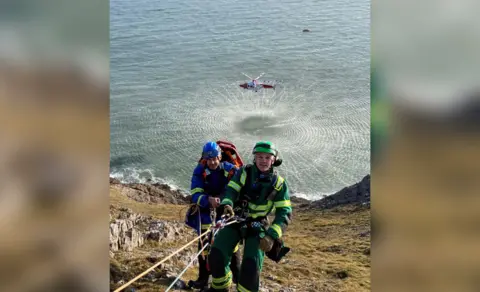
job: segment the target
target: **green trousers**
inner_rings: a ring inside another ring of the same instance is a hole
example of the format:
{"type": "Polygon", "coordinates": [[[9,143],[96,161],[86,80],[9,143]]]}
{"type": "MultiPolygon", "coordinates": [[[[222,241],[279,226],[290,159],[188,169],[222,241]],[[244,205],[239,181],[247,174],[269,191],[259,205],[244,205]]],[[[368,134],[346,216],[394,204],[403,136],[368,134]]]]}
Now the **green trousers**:
{"type": "MultiPolygon", "coordinates": [[[[209,254],[209,261],[212,278],[212,283],[211,287],[213,291],[227,291],[232,283],[232,274],[229,265],[233,250],[242,238],[239,223],[227,226],[219,231],[215,238],[209,254]]],[[[253,233],[245,235],[243,257],[237,287],[237,291],[242,292],[259,292],[260,273],[262,269],[265,253],[259,248],[260,240],[259,234],[253,233]]]]}

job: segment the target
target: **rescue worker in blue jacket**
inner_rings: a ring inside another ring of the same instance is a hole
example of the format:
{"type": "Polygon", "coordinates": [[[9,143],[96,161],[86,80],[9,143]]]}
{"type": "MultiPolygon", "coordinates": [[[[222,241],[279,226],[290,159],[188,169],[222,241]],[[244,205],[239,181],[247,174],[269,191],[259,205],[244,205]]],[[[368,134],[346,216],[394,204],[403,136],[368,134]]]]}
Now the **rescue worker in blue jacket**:
{"type": "MultiPolygon", "coordinates": [[[[216,142],[208,142],[203,146],[202,158],[194,170],[191,182],[192,206],[196,207],[197,212],[192,212],[189,216],[187,213],[187,224],[196,230],[199,235],[207,231],[212,224],[212,219],[219,220],[222,214],[217,214],[216,218],[211,217],[213,210],[219,206],[229,181],[235,174],[237,169],[233,164],[226,161],[221,162],[222,157],[220,148],[216,142]]],[[[197,281],[189,281],[189,286],[198,289],[202,289],[207,287],[210,274],[207,264],[210,245],[198,256],[199,266],[199,273],[197,281]]],[[[233,280],[236,284],[240,268],[240,256],[237,245],[234,249],[234,253],[230,264],[233,280]]],[[[199,242],[198,248],[199,252],[203,246],[208,243],[210,238],[206,237],[202,242],[199,242]]]]}

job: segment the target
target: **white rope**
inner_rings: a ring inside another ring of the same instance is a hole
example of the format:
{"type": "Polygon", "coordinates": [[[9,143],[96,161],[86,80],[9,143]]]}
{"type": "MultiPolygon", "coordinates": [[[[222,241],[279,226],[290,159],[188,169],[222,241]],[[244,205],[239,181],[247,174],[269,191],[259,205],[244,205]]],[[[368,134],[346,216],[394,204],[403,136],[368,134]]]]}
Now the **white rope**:
{"type": "Polygon", "coordinates": [[[187,247],[192,244],[197,240],[208,233],[212,231],[208,230],[203,233],[192,240],[191,241],[175,251],[165,258],[151,267],[135,277],[131,280],[114,291],[115,292],[119,292],[121,291],[137,280],[145,275],[150,271],[156,268],[156,267],[175,255],[187,247]]]}
{"type": "MultiPolygon", "coordinates": [[[[135,277],[131,280],[115,290],[114,292],[119,292],[121,291],[137,280],[145,275],[150,271],[151,271],[161,264],[169,259],[190,245],[194,243],[194,242],[210,232],[212,230],[208,230],[196,237],[188,243],[183,246],[172,253],[165,258],[135,277]]],[[[236,220],[223,224],[218,225],[218,224],[214,227],[213,228],[218,230],[222,228],[231,224],[235,223],[240,220],[236,219],[236,220]]],[[[229,218],[231,219],[225,220],[227,221],[234,218],[229,218]]],[[[224,221],[222,220],[222,222],[226,222],[224,221]]]]}
{"type": "MultiPolygon", "coordinates": [[[[170,290],[174,285],[181,277],[194,262],[207,246],[211,244],[210,243],[206,243],[202,248],[192,259],[187,265],[183,271],[179,274],[165,291],[166,292],[170,290]]],[[[237,220],[227,223],[229,224],[225,224],[225,220],[224,218],[221,222],[219,227],[214,230],[213,238],[214,237],[215,237],[219,230],[223,228],[224,226],[235,223],[236,221],[237,220]]]]}
{"type": "Polygon", "coordinates": [[[192,257],[192,259],[185,268],[177,277],[165,291],[166,292],[170,290],[174,285],[181,277],[194,262],[197,258],[209,244],[210,243],[208,243],[203,246],[203,247],[196,255],[192,257]]]}

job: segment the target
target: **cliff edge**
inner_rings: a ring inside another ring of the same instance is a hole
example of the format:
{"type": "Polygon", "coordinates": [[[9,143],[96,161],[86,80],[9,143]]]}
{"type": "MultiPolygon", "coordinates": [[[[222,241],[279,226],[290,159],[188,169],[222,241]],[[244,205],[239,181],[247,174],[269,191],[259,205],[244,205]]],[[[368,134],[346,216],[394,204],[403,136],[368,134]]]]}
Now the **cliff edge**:
{"type": "MultiPolygon", "coordinates": [[[[336,193],[318,200],[311,201],[292,195],[293,213],[293,221],[284,236],[285,244],[293,249],[278,264],[266,258],[261,278],[261,292],[296,291],[370,291],[370,175],[366,175],[360,182],[344,188],[336,193]]],[[[187,192],[175,189],[163,184],[124,184],[115,179],[110,178],[110,258],[111,292],[132,279],[196,237],[196,233],[182,222],[190,200],[187,192]]],[[[197,244],[192,244],[143,277],[131,284],[126,291],[164,291],[190,261],[197,249],[197,244]]],[[[185,283],[197,277],[196,263],[181,278],[185,283]]],[[[177,288],[169,291],[182,291],[182,282],[177,282],[177,288]]]]}

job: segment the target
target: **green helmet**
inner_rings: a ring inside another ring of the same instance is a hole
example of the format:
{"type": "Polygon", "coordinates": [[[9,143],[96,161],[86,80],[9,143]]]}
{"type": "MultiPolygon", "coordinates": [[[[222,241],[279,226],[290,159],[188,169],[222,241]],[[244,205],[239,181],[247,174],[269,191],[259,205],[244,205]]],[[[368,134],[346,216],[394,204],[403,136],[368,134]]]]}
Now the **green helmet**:
{"type": "Polygon", "coordinates": [[[272,143],[268,141],[261,141],[256,143],[254,147],[252,152],[253,154],[258,153],[266,153],[274,155],[275,159],[275,161],[272,166],[277,167],[281,165],[282,163],[282,159],[278,157],[278,151],[273,143],[272,143]]]}
{"type": "Polygon", "coordinates": [[[274,144],[268,141],[261,141],[256,143],[253,149],[253,154],[260,153],[268,153],[273,155],[276,157],[278,153],[277,149],[275,148],[274,144]]]}

